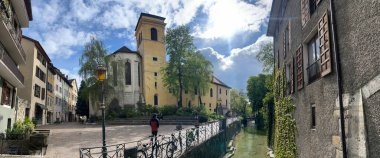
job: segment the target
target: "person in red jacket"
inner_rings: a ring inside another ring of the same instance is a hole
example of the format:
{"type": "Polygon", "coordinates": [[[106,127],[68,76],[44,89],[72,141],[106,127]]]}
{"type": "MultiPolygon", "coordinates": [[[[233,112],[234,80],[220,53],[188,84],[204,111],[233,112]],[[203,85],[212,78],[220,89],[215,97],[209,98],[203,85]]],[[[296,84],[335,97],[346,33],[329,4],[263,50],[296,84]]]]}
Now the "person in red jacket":
{"type": "Polygon", "coordinates": [[[159,121],[157,117],[157,114],[153,114],[151,121],[150,119],[150,123],[152,134],[152,135],[156,137],[158,132],[159,125],[159,121]]]}

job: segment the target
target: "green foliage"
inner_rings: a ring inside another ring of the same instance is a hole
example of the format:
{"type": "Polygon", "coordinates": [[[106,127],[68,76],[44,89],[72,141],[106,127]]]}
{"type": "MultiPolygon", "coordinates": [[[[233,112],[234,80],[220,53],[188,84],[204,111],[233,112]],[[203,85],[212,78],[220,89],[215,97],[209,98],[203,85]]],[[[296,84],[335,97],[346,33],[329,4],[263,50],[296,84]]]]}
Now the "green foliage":
{"type": "Polygon", "coordinates": [[[265,45],[261,48],[261,50],[257,53],[256,57],[263,65],[263,72],[268,73],[269,73],[273,72],[274,60],[273,47],[273,43],[269,43],[265,45]]]}
{"type": "Polygon", "coordinates": [[[240,91],[236,89],[232,89],[230,92],[231,104],[232,111],[241,116],[246,117],[251,115],[252,113],[252,108],[249,107],[248,103],[247,98],[242,91],[240,91]]]}
{"type": "Polygon", "coordinates": [[[274,80],[273,93],[274,91],[275,113],[275,128],[274,149],[276,157],[287,158],[292,158],[297,157],[297,151],[295,139],[296,133],[296,123],[293,115],[295,108],[293,104],[290,96],[284,96],[285,83],[284,78],[282,75],[282,71],[276,71],[275,76],[278,80],[274,80]]]}
{"type": "Polygon", "coordinates": [[[161,115],[166,116],[171,115],[175,115],[177,110],[177,106],[173,105],[167,105],[159,107],[158,106],[158,110],[161,115]]]}
{"type": "Polygon", "coordinates": [[[169,92],[178,97],[179,97],[178,106],[180,109],[182,106],[182,92],[185,90],[193,94],[198,93],[204,96],[203,92],[207,91],[211,79],[212,71],[212,64],[208,61],[198,52],[196,52],[196,48],[193,42],[193,38],[190,34],[189,28],[185,26],[179,26],[173,29],[168,29],[165,38],[166,52],[170,57],[168,62],[166,66],[161,70],[163,75],[163,82],[165,86],[169,89],[169,92]]]}
{"type": "Polygon", "coordinates": [[[11,129],[7,129],[6,132],[7,139],[14,140],[18,140],[25,139],[25,136],[33,132],[35,127],[35,125],[30,119],[26,118],[24,122],[23,122],[19,120],[14,123],[12,128],[11,129]]]}
{"type": "Polygon", "coordinates": [[[263,100],[268,92],[269,92],[268,88],[266,87],[266,83],[265,83],[268,77],[268,75],[260,74],[257,76],[251,76],[247,82],[247,93],[250,103],[251,101],[252,108],[253,114],[254,112],[256,126],[258,130],[261,130],[265,128],[264,125],[263,114],[262,114],[259,112],[262,107],[264,106],[263,101],[263,100]]]}
{"type": "Polygon", "coordinates": [[[83,80],[82,79],[78,93],[78,96],[76,104],[76,113],[81,116],[89,116],[89,109],[88,100],[88,96],[85,92],[85,90],[87,87],[87,85],[85,81],[83,80]]]}

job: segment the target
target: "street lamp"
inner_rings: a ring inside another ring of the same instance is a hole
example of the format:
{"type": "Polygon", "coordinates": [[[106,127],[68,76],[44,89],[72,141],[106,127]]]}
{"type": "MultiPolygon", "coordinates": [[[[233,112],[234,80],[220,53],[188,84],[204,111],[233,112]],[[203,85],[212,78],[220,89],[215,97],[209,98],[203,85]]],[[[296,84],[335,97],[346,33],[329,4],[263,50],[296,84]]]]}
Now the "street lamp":
{"type": "Polygon", "coordinates": [[[106,70],[104,66],[105,65],[98,65],[97,70],[97,80],[102,82],[102,90],[101,94],[102,98],[101,105],[100,107],[102,111],[102,144],[103,144],[102,148],[102,152],[103,158],[106,158],[107,156],[107,151],[105,137],[105,112],[104,95],[104,81],[106,78],[106,70]]]}

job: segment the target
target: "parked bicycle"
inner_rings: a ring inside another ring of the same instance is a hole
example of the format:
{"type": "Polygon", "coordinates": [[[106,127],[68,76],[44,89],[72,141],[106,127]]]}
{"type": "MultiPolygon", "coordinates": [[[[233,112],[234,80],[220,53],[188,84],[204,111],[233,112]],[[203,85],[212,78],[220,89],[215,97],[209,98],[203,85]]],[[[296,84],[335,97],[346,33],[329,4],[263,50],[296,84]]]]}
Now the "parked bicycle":
{"type": "MultiPolygon", "coordinates": [[[[145,144],[138,144],[138,146],[141,146],[141,150],[140,148],[137,152],[137,157],[140,158],[157,158],[162,157],[163,150],[162,146],[157,138],[158,137],[153,136],[149,136],[150,140],[150,142],[145,144]],[[150,149],[152,151],[149,153],[150,149]]],[[[157,136],[162,138],[160,139],[163,140],[164,138],[164,136],[162,135],[157,136]]],[[[139,143],[141,143],[140,141],[139,143]]]]}
{"type": "Polygon", "coordinates": [[[181,130],[177,130],[179,131],[178,135],[178,139],[175,135],[175,133],[173,133],[172,132],[171,137],[166,147],[166,154],[167,158],[172,158],[177,157],[181,155],[183,149],[182,144],[181,130]]]}

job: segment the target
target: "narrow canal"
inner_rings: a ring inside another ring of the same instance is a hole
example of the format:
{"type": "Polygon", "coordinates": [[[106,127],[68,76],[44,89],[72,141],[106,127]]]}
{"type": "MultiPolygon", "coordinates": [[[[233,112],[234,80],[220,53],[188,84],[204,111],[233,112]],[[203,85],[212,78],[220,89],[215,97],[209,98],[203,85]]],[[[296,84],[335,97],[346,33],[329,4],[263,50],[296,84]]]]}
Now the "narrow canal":
{"type": "Polygon", "coordinates": [[[234,158],[264,158],[269,157],[265,154],[268,152],[267,149],[267,139],[266,132],[262,131],[258,131],[252,127],[250,126],[249,126],[243,129],[242,129],[240,133],[235,137],[234,142],[236,149],[235,153],[233,157],[234,158]]]}

